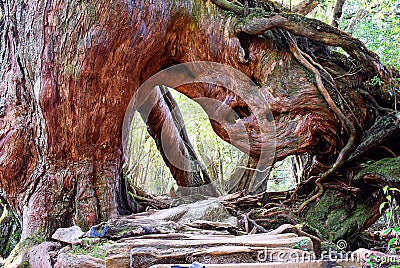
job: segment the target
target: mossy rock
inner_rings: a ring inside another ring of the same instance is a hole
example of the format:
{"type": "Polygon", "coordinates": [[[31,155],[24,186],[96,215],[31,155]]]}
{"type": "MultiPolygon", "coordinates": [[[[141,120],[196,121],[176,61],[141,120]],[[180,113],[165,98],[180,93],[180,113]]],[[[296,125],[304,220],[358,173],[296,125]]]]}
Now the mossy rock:
{"type": "Polygon", "coordinates": [[[369,214],[370,209],[367,205],[360,201],[356,201],[340,194],[340,192],[332,190],[327,190],[318,202],[312,204],[306,215],[306,222],[310,227],[318,230],[322,238],[329,241],[335,242],[341,239],[350,240],[358,235],[362,231],[363,227],[369,218],[370,212],[369,214]]]}
{"type": "Polygon", "coordinates": [[[367,166],[362,170],[355,176],[354,180],[358,180],[362,178],[367,175],[374,175],[385,180],[387,184],[393,187],[400,187],[400,157],[396,158],[385,158],[375,162],[367,166]]]}

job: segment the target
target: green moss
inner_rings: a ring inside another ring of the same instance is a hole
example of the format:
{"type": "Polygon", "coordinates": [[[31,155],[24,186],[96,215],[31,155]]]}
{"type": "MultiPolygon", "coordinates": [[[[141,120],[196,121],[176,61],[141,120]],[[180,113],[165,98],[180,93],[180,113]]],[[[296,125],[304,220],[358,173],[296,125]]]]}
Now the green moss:
{"type": "Polygon", "coordinates": [[[104,241],[101,241],[97,243],[90,239],[84,239],[82,245],[73,245],[70,254],[75,255],[86,255],[91,256],[96,258],[105,259],[107,251],[105,247],[108,242],[104,241]]]}
{"type": "Polygon", "coordinates": [[[35,233],[25,239],[20,243],[21,247],[25,247],[29,248],[40,244],[46,240],[46,237],[40,233],[35,233]]]}
{"type": "Polygon", "coordinates": [[[338,196],[336,191],[331,190],[327,190],[319,201],[313,205],[307,213],[306,219],[308,225],[312,228],[318,229],[322,238],[334,242],[340,239],[348,239],[356,235],[365,223],[369,214],[367,213],[368,209],[362,202],[356,202],[349,200],[346,201],[342,196],[338,196]]]}
{"type": "Polygon", "coordinates": [[[304,72],[306,73],[306,77],[309,82],[315,84],[316,84],[316,79],[314,74],[308,71],[304,72]]]}
{"type": "Polygon", "coordinates": [[[336,211],[328,216],[327,225],[331,227],[330,230],[330,235],[331,241],[336,241],[342,238],[346,238],[350,237],[358,231],[364,224],[369,214],[367,212],[368,208],[365,207],[362,203],[358,203],[355,211],[349,213],[344,209],[336,211]]]}
{"type": "Polygon", "coordinates": [[[30,261],[26,260],[22,262],[20,266],[22,268],[30,268],[31,267],[29,262],[30,261]]]}
{"type": "Polygon", "coordinates": [[[230,11],[224,11],[224,15],[227,17],[236,17],[236,14],[234,12],[230,11]]]}
{"type": "Polygon", "coordinates": [[[11,252],[18,243],[20,239],[21,235],[21,226],[16,216],[7,206],[3,205],[0,200],[0,257],[7,258],[11,252]]]}
{"type": "Polygon", "coordinates": [[[369,165],[360,172],[357,175],[355,179],[361,178],[366,175],[369,174],[373,174],[386,178],[388,183],[390,184],[394,184],[399,183],[400,173],[400,157],[396,157],[398,158],[388,158],[382,159],[374,163],[369,165]]]}
{"type": "Polygon", "coordinates": [[[337,247],[336,243],[322,241],[321,244],[321,251],[325,251],[328,252],[333,249],[336,249],[337,247]]]}

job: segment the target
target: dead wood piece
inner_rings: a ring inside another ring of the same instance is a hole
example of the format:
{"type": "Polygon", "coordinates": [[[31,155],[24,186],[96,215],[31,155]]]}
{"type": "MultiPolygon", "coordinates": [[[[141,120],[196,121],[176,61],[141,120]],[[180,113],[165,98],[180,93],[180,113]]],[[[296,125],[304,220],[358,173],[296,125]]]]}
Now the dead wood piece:
{"type": "Polygon", "coordinates": [[[287,248],[272,248],[272,249],[261,247],[227,246],[222,246],[201,250],[195,250],[187,249],[179,251],[173,251],[171,250],[167,252],[153,251],[149,251],[151,249],[136,249],[131,252],[132,260],[131,262],[129,257],[122,253],[106,257],[106,263],[107,267],[147,267],[150,265],[162,264],[191,263],[195,261],[205,264],[211,263],[212,266],[219,264],[224,265],[221,267],[229,267],[236,266],[240,263],[258,263],[257,266],[250,266],[253,267],[260,267],[260,262],[290,261],[290,256],[299,256],[299,260],[316,260],[315,255],[311,252],[304,251],[299,249],[287,248]],[[143,250],[149,250],[147,252],[143,252],[143,250]]]}
{"type": "Polygon", "coordinates": [[[282,225],[278,228],[272,231],[267,233],[269,235],[279,234],[286,233],[294,233],[300,236],[304,236],[308,237],[312,240],[314,248],[314,252],[318,255],[316,256],[320,256],[321,252],[321,241],[319,238],[309,234],[303,231],[298,227],[293,225],[287,224],[283,224],[285,225],[282,225]]]}
{"type": "Polygon", "coordinates": [[[218,198],[217,200],[221,202],[227,202],[234,201],[234,200],[239,198],[243,196],[243,193],[239,191],[240,192],[236,192],[231,194],[224,195],[219,197],[218,198]]]}
{"type": "Polygon", "coordinates": [[[357,187],[351,186],[345,183],[346,182],[336,181],[331,181],[333,182],[329,182],[323,183],[324,188],[329,189],[337,190],[342,191],[351,192],[349,193],[355,194],[361,191],[361,189],[357,187]]]}
{"type": "Polygon", "coordinates": [[[177,248],[200,247],[222,245],[235,245],[258,246],[262,246],[270,248],[279,247],[291,247],[295,243],[303,239],[310,240],[307,246],[311,251],[313,247],[311,240],[307,237],[299,237],[298,235],[291,233],[287,233],[283,234],[272,235],[256,234],[250,235],[224,238],[220,237],[215,238],[211,237],[198,239],[193,238],[191,239],[168,240],[154,239],[126,239],[124,243],[128,248],[129,246],[136,247],[145,247],[168,248],[177,248]]]}
{"type": "Polygon", "coordinates": [[[108,221],[92,227],[88,234],[89,237],[97,237],[106,238],[114,240],[120,239],[125,237],[140,236],[150,234],[171,233],[175,232],[182,227],[175,222],[143,218],[139,219],[131,219],[124,218],[120,219],[112,219],[108,221]]]}
{"type": "Polygon", "coordinates": [[[151,207],[157,209],[166,209],[171,207],[172,205],[170,202],[166,201],[162,201],[155,198],[151,198],[135,195],[133,195],[134,199],[141,205],[145,207],[151,207]]]}
{"type": "Polygon", "coordinates": [[[122,267],[131,265],[131,267],[140,267],[163,263],[184,263],[196,261],[203,263],[241,263],[246,262],[250,263],[258,261],[259,254],[269,253],[270,261],[276,260],[278,252],[289,257],[291,253],[301,254],[300,256],[312,256],[313,243],[308,237],[298,236],[295,234],[288,233],[286,234],[268,235],[262,234],[248,235],[236,237],[194,236],[188,236],[185,238],[176,240],[172,239],[165,240],[159,239],[139,239],[137,238],[125,239],[123,243],[118,243],[112,246],[107,253],[106,262],[107,267],[122,267]],[[309,251],[304,251],[297,248],[300,244],[303,250],[305,248],[309,251]]]}
{"type": "Polygon", "coordinates": [[[187,223],[186,225],[196,228],[200,229],[213,230],[225,230],[232,234],[237,234],[237,229],[239,229],[235,226],[230,225],[232,224],[226,223],[216,222],[200,220],[198,220],[191,223],[187,223]]]}

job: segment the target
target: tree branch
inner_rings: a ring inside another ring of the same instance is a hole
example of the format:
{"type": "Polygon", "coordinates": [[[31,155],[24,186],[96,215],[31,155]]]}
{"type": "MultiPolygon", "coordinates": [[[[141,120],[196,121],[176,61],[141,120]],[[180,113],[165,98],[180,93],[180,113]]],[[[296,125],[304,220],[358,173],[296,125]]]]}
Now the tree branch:
{"type": "Polygon", "coordinates": [[[307,15],[308,14],[315,9],[315,8],[319,3],[319,1],[315,0],[304,0],[297,5],[292,8],[292,12],[295,13],[303,15],[307,15]]]}
{"type": "Polygon", "coordinates": [[[342,10],[346,0],[336,0],[335,6],[333,12],[331,23],[331,25],[337,28],[338,28],[338,20],[341,18],[342,14],[342,10]]]}
{"type": "Polygon", "coordinates": [[[244,13],[244,7],[238,5],[233,2],[230,2],[226,0],[212,0],[210,1],[219,7],[225,10],[234,12],[235,13],[239,15],[243,15],[244,13]]]}
{"type": "Polygon", "coordinates": [[[361,21],[368,13],[368,11],[362,8],[360,9],[359,9],[355,15],[350,21],[346,29],[346,33],[347,32],[350,34],[352,34],[355,30],[357,26],[361,21]]]}
{"type": "Polygon", "coordinates": [[[340,30],[315,19],[307,18],[299,14],[287,13],[278,14],[276,13],[269,13],[260,17],[253,15],[249,15],[243,20],[238,22],[235,27],[236,34],[243,32],[253,35],[259,35],[269,30],[277,28],[285,30],[298,36],[306,37],[312,40],[322,42],[328,45],[342,48],[354,58],[366,67],[372,67],[380,76],[383,81],[390,81],[390,75],[387,69],[380,63],[379,58],[376,54],[368,50],[364,44],[359,40],[340,30]]]}

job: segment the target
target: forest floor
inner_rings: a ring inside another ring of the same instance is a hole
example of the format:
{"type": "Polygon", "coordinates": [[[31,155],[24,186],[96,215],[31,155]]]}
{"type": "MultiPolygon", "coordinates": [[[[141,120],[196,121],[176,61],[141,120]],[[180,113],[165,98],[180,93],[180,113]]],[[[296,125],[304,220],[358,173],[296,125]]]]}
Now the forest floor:
{"type": "Polygon", "coordinates": [[[303,230],[301,225],[284,224],[275,229],[267,230],[247,217],[245,211],[232,213],[232,203],[239,200],[244,207],[259,203],[256,196],[242,196],[238,193],[218,198],[206,198],[199,195],[183,198],[136,196],[137,203],[147,211],[140,213],[109,220],[93,227],[85,234],[78,226],[58,229],[50,241],[42,243],[29,250],[30,263],[33,267],[169,267],[173,264],[181,264],[172,267],[271,267],[305,267],[388,267],[400,260],[400,256],[390,256],[380,252],[362,248],[349,252],[344,245],[327,243],[303,230]]]}

